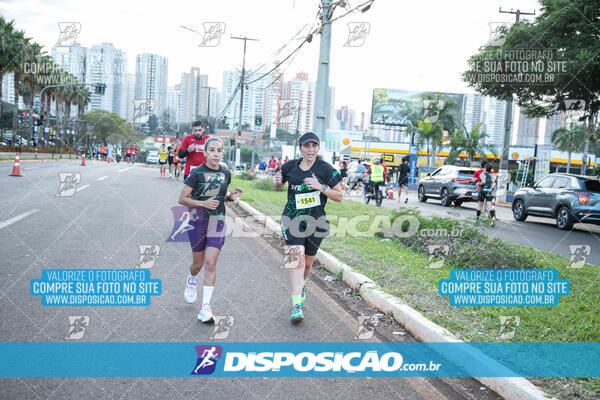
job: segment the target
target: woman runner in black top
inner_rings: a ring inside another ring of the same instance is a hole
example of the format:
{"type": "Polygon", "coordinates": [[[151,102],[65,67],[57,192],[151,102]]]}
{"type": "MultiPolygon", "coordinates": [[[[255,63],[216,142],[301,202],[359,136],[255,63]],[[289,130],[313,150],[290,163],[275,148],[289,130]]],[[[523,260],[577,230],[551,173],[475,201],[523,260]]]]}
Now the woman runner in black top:
{"type": "Polygon", "coordinates": [[[288,270],[288,279],[291,291],[293,307],[291,321],[296,322],[303,320],[302,307],[305,301],[305,284],[322,239],[329,234],[329,223],[326,218],[325,207],[328,198],[337,202],[342,202],[341,177],[335,168],[318,157],[320,141],[317,135],[312,132],[307,132],[299,138],[301,159],[287,161],[274,176],[274,184],[277,189],[282,188],[284,183],[288,182],[288,199],[281,218],[281,225],[284,239],[286,243],[286,255],[285,266],[288,270]]]}

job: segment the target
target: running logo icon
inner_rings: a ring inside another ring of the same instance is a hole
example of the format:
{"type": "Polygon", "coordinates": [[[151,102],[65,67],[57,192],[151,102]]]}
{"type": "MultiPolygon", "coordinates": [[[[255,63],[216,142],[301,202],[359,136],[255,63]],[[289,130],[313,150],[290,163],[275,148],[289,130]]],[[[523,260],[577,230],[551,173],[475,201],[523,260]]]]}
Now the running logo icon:
{"type": "Polygon", "coordinates": [[[77,185],[80,183],[81,179],[80,173],[59,173],[60,184],[59,186],[58,193],[55,195],[61,197],[67,197],[72,196],[76,193],[77,185]]]}
{"type": "Polygon", "coordinates": [[[198,47],[215,47],[220,44],[221,36],[225,33],[226,25],[224,22],[203,22],[204,32],[204,36],[202,41],[198,47]]]}
{"type": "Polygon", "coordinates": [[[155,262],[157,257],[160,253],[160,246],[156,245],[138,245],[139,249],[140,255],[138,263],[135,268],[143,268],[147,269],[152,268],[155,262]]]}
{"type": "Polygon", "coordinates": [[[499,316],[500,324],[500,330],[498,338],[501,340],[505,340],[512,339],[515,335],[516,329],[520,324],[520,316],[499,316]]]}
{"type": "Polygon", "coordinates": [[[569,265],[568,263],[567,268],[583,268],[585,264],[587,258],[591,252],[591,245],[569,245],[571,255],[569,265]]]}
{"type": "Polygon", "coordinates": [[[434,269],[441,268],[444,264],[445,256],[447,256],[449,252],[449,245],[428,245],[427,248],[428,248],[429,258],[428,263],[425,268],[434,269]],[[441,256],[440,260],[438,258],[441,256]]]}
{"type": "Polygon", "coordinates": [[[167,242],[186,242],[190,239],[187,232],[193,230],[194,226],[189,221],[195,219],[195,215],[191,214],[197,212],[197,210],[192,208],[191,213],[188,209],[188,207],[182,206],[176,206],[171,208],[174,216],[174,223],[173,230],[171,234],[167,240],[167,242]]]}
{"type": "Polygon", "coordinates": [[[198,356],[198,360],[194,369],[191,373],[191,375],[208,375],[213,374],[215,370],[217,365],[217,361],[222,357],[222,346],[196,346],[195,348],[198,356]]]}
{"type": "Polygon", "coordinates": [[[213,340],[220,340],[227,339],[234,322],[234,316],[214,316],[215,321],[214,324],[214,329],[212,334],[209,338],[213,340]]]}
{"type": "Polygon", "coordinates": [[[77,36],[81,31],[81,23],[77,22],[58,22],[60,33],[59,38],[55,46],[69,46],[73,45],[76,41],[77,36]]]}
{"type": "Polygon", "coordinates": [[[89,325],[89,316],[69,316],[69,330],[67,335],[64,339],[71,340],[82,339],[84,335],[86,329],[89,325]]]}
{"type": "Polygon", "coordinates": [[[364,45],[367,34],[370,32],[370,24],[367,22],[350,22],[346,25],[348,25],[349,33],[348,37],[343,47],[360,47],[364,45]]]}
{"type": "Polygon", "coordinates": [[[373,336],[375,328],[378,324],[379,318],[383,314],[376,314],[372,316],[363,316],[365,315],[358,316],[358,321],[359,325],[356,336],[357,339],[366,340],[371,339],[373,336]]]}

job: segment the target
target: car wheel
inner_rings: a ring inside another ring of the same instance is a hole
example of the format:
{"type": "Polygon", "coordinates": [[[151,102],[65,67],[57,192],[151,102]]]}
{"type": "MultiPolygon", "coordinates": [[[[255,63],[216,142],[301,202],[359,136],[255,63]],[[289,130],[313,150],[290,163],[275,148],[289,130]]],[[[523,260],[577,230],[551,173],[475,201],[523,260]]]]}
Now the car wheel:
{"type": "Polygon", "coordinates": [[[454,200],[454,204],[456,207],[460,207],[462,205],[463,201],[461,200],[454,200]]]}
{"type": "Polygon", "coordinates": [[[515,220],[519,221],[523,221],[527,218],[527,214],[525,210],[524,202],[521,200],[517,200],[513,202],[512,209],[515,220]]]}
{"type": "Polygon", "coordinates": [[[563,230],[572,230],[575,220],[568,207],[562,206],[558,211],[556,215],[556,219],[557,227],[563,230]]]}
{"type": "Polygon", "coordinates": [[[427,200],[427,196],[425,196],[425,191],[423,186],[421,184],[418,189],[418,200],[421,202],[426,202],[427,200]]]}
{"type": "Polygon", "coordinates": [[[444,206],[448,207],[451,205],[452,201],[452,200],[449,196],[449,192],[447,188],[444,188],[441,193],[441,204],[444,206]]]}

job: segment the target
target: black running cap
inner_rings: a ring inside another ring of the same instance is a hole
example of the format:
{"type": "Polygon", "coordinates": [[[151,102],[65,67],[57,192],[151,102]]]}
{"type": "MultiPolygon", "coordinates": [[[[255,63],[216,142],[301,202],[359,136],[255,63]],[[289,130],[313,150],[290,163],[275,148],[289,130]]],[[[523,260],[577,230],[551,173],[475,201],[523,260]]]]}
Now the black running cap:
{"type": "Polygon", "coordinates": [[[320,145],[320,140],[318,136],[315,133],[311,132],[307,132],[301,136],[299,140],[300,146],[302,146],[310,142],[314,142],[320,145]]]}

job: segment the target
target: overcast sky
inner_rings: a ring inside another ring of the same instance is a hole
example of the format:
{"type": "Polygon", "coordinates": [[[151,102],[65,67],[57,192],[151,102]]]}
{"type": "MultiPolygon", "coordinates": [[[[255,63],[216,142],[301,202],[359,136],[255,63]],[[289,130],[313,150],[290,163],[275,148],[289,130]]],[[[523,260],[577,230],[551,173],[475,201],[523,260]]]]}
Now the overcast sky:
{"type": "MultiPolygon", "coordinates": [[[[135,55],[142,53],[154,53],[167,57],[169,61],[169,85],[179,84],[181,73],[196,65],[209,77],[209,85],[221,89],[222,71],[241,67],[243,42],[229,36],[246,36],[260,40],[247,44],[247,67],[252,68],[263,63],[272,65],[272,54],[295,35],[304,25],[313,26],[317,21],[318,0],[249,0],[189,1],[111,0],[95,1],[59,0],[0,0],[0,14],[7,19],[14,19],[17,27],[45,47],[48,54],[59,38],[59,22],[79,22],[82,27],[76,41],[86,47],[108,41],[128,54],[128,72],[135,73],[135,55]],[[180,27],[186,26],[203,33],[203,22],[225,22],[225,33],[217,47],[198,47],[203,37],[180,27]]],[[[367,13],[355,13],[335,22],[332,31],[330,85],[336,87],[335,106],[347,105],[359,112],[370,113],[372,89],[378,87],[413,90],[429,90],[468,93],[473,92],[460,80],[460,74],[466,67],[466,59],[490,38],[490,22],[514,21],[514,15],[497,13],[500,7],[507,10],[519,8],[523,11],[541,11],[536,0],[422,0],[416,1],[394,0],[376,0],[367,13]],[[361,47],[343,47],[349,36],[349,22],[368,22],[370,30],[361,47]]],[[[320,38],[316,36],[312,43],[306,44],[285,71],[286,80],[300,71],[308,72],[310,80],[316,81],[320,38]]],[[[348,0],[353,7],[364,1],[348,0]]],[[[286,56],[292,49],[283,51],[286,56]]]]}

